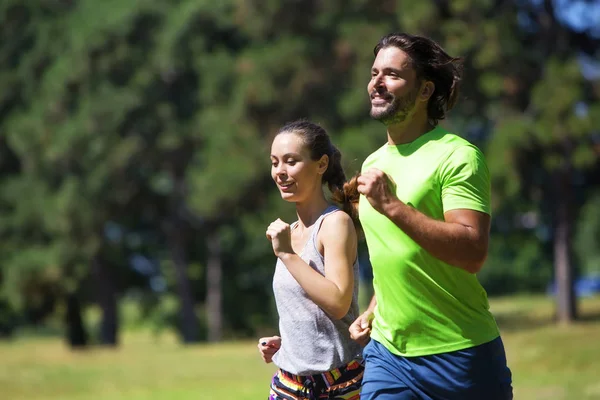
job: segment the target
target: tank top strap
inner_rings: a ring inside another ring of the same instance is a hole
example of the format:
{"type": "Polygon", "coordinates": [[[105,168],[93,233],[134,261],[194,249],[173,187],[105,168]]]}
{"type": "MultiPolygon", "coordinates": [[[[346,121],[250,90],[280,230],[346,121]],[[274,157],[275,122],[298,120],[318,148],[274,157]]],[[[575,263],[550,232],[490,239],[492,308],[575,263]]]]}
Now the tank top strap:
{"type": "Polygon", "coordinates": [[[309,241],[316,245],[316,242],[317,236],[323,221],[325,217],[335,212],[340,210],[337,206],[333,205],[330,205],[318,218],[315,222],[313,227],[311,231],[311,235],[309,241]]]}

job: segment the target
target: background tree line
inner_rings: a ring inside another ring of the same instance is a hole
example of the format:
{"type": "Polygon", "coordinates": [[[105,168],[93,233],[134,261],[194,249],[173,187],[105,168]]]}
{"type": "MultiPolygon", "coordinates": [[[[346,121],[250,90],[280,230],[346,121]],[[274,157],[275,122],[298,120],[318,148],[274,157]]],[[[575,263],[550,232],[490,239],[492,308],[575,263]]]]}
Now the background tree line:
{"type": "Polygon", "coordinates": [[[490,294],[545,290],[551,279],[559,278],[558,317],[565,322],[577,317],[571,282],[575,274],[600,272],[600,95],[598,5],[592,2],[569,0],[352,1],[286,0],[277,1],[137,0],[133,1],[53,0],[4,0],[0,8],[0,330],[5,336],[24,327],[45,327],[60,319],[70,345],[118,344],[121,302],[135,303],[145,324],[177,328],[183,342],[245,336],[275,325],[270,282],[275,261],[263,230],[277,216],[292,222],[295,210],[282,202],[270,179],[268,149],[278,126],[303,116],[325,125],[341,149],[347,174],[358,171],[363,159],[384,142],[384,128],[369,119],[366,89],[375,44],[382,35],[395,30],[422,34],[435,38],[453,55],[465,56],[465,78],[460,104],[442,124],[483,148],[493,176],[494,212],[490,256],[479,278],[490,294]],[[98,327],[86,325],[85,312],[94,305],[102,311],[98,327]],[[579,6],[589,18],[572,22],[570,17],[579,6]]]}

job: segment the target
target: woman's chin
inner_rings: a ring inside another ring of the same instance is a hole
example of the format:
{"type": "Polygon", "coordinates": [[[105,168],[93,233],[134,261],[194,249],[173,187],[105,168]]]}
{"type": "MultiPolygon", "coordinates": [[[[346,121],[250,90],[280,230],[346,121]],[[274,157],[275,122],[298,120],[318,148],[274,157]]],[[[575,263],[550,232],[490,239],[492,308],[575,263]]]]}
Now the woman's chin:
{"type": "Polygon", "coordinates": [[[297,200],[295,194],[293,193],[280,192],[281,197],[284,201],[291,202],[297,202],[297,200]]]}

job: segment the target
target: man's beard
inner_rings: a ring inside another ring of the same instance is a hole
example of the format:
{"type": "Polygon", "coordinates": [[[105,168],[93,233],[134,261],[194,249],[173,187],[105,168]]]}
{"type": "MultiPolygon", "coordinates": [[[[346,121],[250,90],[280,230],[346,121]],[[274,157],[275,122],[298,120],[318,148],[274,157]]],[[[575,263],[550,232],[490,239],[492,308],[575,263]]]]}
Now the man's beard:
{"type": "Polygon", "coordinates": [[[371,107],[370,116],[374,119],[380,121],[387,126],[404,122],[409,117],[415,106],[418,93],[418,88],[416,88],[401,98],[395,98],[391,93],[387,92],[378,94],[383,98],[392,100],[391,103],[382,109],[378,107],[371,107]]]}

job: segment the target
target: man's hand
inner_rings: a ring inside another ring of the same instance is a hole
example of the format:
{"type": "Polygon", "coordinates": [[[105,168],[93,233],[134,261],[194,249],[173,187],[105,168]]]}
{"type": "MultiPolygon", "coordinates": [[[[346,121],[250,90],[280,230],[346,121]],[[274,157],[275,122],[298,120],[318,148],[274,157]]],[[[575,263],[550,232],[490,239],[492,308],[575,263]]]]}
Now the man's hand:
{"type": "Polygon", "coordinates": [[[259,339],[258,348],[262,358],[266,363],[271,363],[273,355],[278,351],[281,346],[281,338],[278,336],[274,336],[270,337],[264,337],[259,339]]]}
{"type": "Polygon", "coordinates": [[[360,175],[357,179],[357,188],[359,193],[365,196],[374,209],[383,214],[385,206],[391,203],[397,199],[395,192],[395,184],[389,176],[379,169],[371,168],[360,175]]]}
{"type": "Polygon", "coordinates": [[[370,338],[372,322],[374,315],[372,311],[368,310],[362,314],[353,322],[349,328],[350,337],[363,347],[369,342],[370,338]]]}

